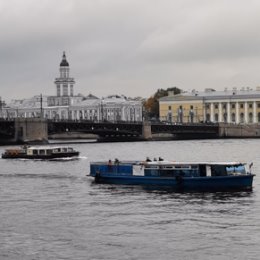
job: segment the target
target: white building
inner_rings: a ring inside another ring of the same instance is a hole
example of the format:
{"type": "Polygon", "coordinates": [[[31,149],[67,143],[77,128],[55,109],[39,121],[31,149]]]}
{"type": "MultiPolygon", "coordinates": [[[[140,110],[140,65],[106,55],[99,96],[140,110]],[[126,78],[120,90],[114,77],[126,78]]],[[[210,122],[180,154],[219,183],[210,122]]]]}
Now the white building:
{"type": "Polygon", "coordinates": [[[113,95],[100,99],[91,94],[85,97],[82,95],[74,95],[74,89],[75,79],[70,77],[70,69],[64,51],[59,71],[60,75],[54,82],[56,86],[56,96],[35,96],[31,99],[15,100],[2,109],[2,117],[6,118],[23,117],[27,118],[30,117],[38,117],[42,116],[47,119],[62,120],[75,120],[104,121],[116,122],[121,121],[125,121],[138,122],[142,121],[142,100],[136,100],[127,98],[124,96],[113,95]]]}

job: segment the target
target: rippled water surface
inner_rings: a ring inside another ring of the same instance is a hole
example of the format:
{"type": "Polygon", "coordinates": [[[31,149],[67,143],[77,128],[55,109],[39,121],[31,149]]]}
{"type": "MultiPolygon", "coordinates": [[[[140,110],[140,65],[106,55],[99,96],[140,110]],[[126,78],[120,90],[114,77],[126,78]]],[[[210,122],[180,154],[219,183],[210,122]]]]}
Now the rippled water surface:
{"type": "MultiPolygon", "coordinates": [[[[260,179],[260,155],[259,150],[260,140],[247,139],[249,140],[214,140],[192,141],[113,143],[85,143],[72,145],[82,153],[80,159],[69,161],[6,160],[0,159],[0,260],[33,259],[212,259],[260,259],[260,179]],[[254,163],[253,170],[255,175],[253,192],[219,193],[169,193],[165,191],[147,190],[137,187],[94,184],[88,174],[90,161],[114,159],[114,158],[144,160],[146,156],[157,157],[179,161],[245,161],[254,163]]],[[[8,147],[0,147],[1,152],[8,147]]]]}

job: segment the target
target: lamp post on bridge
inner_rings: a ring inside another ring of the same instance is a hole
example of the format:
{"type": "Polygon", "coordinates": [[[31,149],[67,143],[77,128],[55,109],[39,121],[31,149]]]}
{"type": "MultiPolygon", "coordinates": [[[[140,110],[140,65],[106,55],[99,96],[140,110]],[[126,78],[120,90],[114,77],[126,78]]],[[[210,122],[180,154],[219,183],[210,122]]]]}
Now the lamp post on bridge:
{"type": "Polygon", "coordinates": [[[104,116],[103,105],[103,97],[101,100],[101,107],[100,111],[101,115],[101,122],[105,121],[104,120],[104,116]]]}
{"type": "Polygon", "coordinates": [[[43,118],[43,112],[42,99],[42,94],[40,94],[40,118],[43,118]]]}
{"type": "Polygon", "coordinates": [[[2,118],[3,117],[2,110],[2,98],[0,96],[0,117],[2,118]]]}

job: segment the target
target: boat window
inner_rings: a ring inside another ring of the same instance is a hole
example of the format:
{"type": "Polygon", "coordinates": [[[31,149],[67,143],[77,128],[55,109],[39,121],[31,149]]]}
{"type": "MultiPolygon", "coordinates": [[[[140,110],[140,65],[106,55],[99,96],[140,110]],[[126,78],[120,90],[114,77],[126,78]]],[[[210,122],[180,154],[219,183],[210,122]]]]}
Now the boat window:
{"type": "Polygon", "coordinates": [[[53,150],[49,149],[46,151],[49,156],[52,152],[52,151],[53,150]]]}
{"type": "Polygon", "coordinates": [[[144,175],[147,176],[159,176],[159,172],[158,169],[145,169],[144,171],[144,175]]]}
{"type": "Polygon", "coordinates": [[[191,177],[197,177],[199,176],[199,172],[198,169],[187,169],[182,168],[176,169],[166,169],[164,168],[159,170],[159,175],[163,177],[174,177],[178,176],[191,177]]]}
{"type": "Polygon", "coordinates": [[[214,176],[223,176],[227,175],[226,166],[224,165],[212,165],[211,168],[211,175],[214,176]]]}
{"type": "Polygon", "coordinates": [[[68,152],[72,152],[73,150],[70,146],[68,149],[68,152]]]}
{"type": "Polygon", "coordinates": [[[41,149],[40,151],[39,149],[39,153],[40,155],[44,155],[45,154],[45,150],[41,149]]]}
{"type": "Polygon", "coordinates": [[[173,169],[175,167],[171,166],[165,166],[162,168],[169,169],[173,169]]]}
{"type": "Polygon", "coordinates": [[[176,171],[172,170],[161,170],[159,175],[163,177],[171,177],[175,176],[176,171]]]}
{"type": "Polygon", "coordinates": [[[37,155],[38,154],[38,150],[33,150],[33,155],[37,155]]]}
{"type": "Polygon", "coordinates": [[[147,164],[146,169],[158,169],[160,167],[157,165],[148,165],[147,164]]]}
{"type": "Polygon", "coordinates": [[[232,175],[240,174],[244,174],[246,173],[245,166],[243,165],[237,165],[233,166],[230,166],[226,167],[227,174],[232,175]]]}
{"type": "Polygon", "coordinates": [[[200,176],[206,176],[206,165],[199,165],[200,176]]]}
{"type": "Polygon", "coordinates": [[[174,167],[177,169],[190,169],[190,166],[186,165],[179,165],[174,167]]]}
{"type": "Polygon", "coordinates": [[[63,147],[65,148],[62,148],[62,152],[67,152],[67,148],[63,147]]]}

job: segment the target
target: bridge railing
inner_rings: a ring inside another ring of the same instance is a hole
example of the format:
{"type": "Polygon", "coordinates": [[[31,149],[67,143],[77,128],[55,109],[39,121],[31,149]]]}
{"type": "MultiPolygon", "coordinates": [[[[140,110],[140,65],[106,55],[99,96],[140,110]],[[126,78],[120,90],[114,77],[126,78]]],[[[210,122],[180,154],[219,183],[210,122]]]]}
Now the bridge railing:
{"type": "Polygon", "coordinates": [[[47,122],[56,122],[67,123],[65,122],[72,123],[91,123],[96,124],[94,123],[101,124],[142,124],[142,121],[117,121],[99,120],[95,120],[77,119],[47,119],[47,122]]]}

